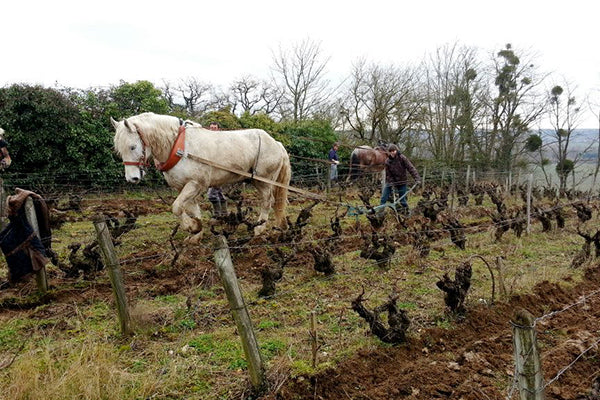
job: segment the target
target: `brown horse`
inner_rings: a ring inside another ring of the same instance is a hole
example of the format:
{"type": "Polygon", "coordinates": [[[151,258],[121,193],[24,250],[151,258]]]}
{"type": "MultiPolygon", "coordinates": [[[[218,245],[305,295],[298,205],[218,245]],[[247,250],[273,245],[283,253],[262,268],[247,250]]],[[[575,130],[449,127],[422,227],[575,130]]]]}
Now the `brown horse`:
{"type": "Polygon", "coordinates": [[[387,145],[380,145],[375,148],[364,145],[356,148],[351,152],[349,171],[347,180],[354,180],[360,177],[365,173],[373,173],[382,171],[385,167],[385,163],[388,157],[387,145]]]}

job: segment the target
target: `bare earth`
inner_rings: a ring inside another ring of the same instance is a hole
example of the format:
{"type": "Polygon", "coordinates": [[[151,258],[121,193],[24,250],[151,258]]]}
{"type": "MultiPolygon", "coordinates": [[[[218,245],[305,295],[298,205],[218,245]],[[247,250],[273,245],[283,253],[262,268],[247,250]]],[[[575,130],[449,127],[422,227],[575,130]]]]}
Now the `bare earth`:
{"type": "MultiPolygon", "coordinates": [[[[405,345],[362,352],[333,370],[322,373],[311,380],[302,378],[291,381],[276,394],[268,395],[265,399],[459,399],[467,400],[506,399],[509,392],[497,386],[498,374],[513,377],[513,350],[510,320],[516,308],[525,308],[535,315],[545,315],[576,302],[580,296],[596,291],[600,283],[600,270],[597,266],[587,271],[585,281],[574,289],[566,290],[556,285],[545,282],[537,286],[533,295],[515,296],[508,303],[498,304],[490,308],[483,305],[470,309],[465,320],[454,330],[432,329],[422,332],[420,340],[410,340],[405,345]]],[[[537,322],[538,341],[541,348],[545,382],[549,381],[588,347],[592,348],[570,368],[547,387],[546,399],[600,399],[600,393],[591,389],[598,386],[600,366],[597,346],[591,346],[597,341],[600,330],[600,297],[598,293],[575,307],[537,322]]],[[[507,380],[505,387],[512,387],[512,380],[507,380]]],[[[519,397],[515,390],[513,398],[519,397]]]]}
{"type": "MultiPolygon", "coordinates": [[[[584,302],[537,322],[538,340],[540,344],[545,382],[553,380],[546,390],[546,399],[600,399],[600,393],[596,391],[600,378],[600,363],[597,346],[593,345],[600,335],[600,294],[592,294],[600,287],[600,269],[597,265],[587,270],[585,280],[571,289],[545,282],[535,287],[531,295],[512,297],[508,302],[470,307],[464,319],[457,323],[455,329],[429,328],[410,336],[407,343],[397,346],[382,346],[375,350],[360,352],[337,367],[314,376],[290,378],[278,389],[263,396],[264,400],[319,399],[459,399],[467,400],[506,399],[513,382],[513,352],[511,320],[516,309],[523,308],[538,316],[561,310],[586,296],[584,302]],[[559,372],[589,347],[592,348],[563,373],[559,372]]],[[[209,265],[203,266],[196,265],[184,274],[174,271],[167,275],[157,276],[149,282],[127,282],[129,295],[141,297],[177,292],[182,286],[206,283],[206,277],[217,280],[209,265]]],[[[61,315],[61,307],[68,308],[68,304],[81,303],[102,297],[111,298],[110,286],[106,283],[84,291],[59,291],[49,307],[31,317],[43,318],[45,313],[61,315]]],[[[140,203],[138,212],[142,214],[165,209],[163,205],[147,207],[140,203]]],[[[31,311],[5,305],[2,313],[26,313],[31,311]]],[[[248,266],[238,265],[241,274],[248,273],[256,274],[248,257],[248,266]]],[[[149,249],[135,256],[150,256],[159,250],[149,249]]],[[[120,209],[118,204],[105,204],[101,207],[110,210],[120,209]]],[[[15,295],[22,287],[4,291],[4,295],[15,295]]],[[[51,280],[60,286],[59,277],[53,276],[51,280]]],[[[147,265],[149,271],[155,261],[150,260],[147,265]]],[[[513,390],[511,398],[518,398],[517,392],[513,390]]]]}

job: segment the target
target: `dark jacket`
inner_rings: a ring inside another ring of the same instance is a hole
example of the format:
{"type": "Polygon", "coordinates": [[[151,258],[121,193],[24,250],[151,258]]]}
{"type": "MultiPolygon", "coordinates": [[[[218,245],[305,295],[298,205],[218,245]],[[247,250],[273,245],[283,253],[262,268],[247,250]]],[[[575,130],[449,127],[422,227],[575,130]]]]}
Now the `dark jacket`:
{"type": "Polygon", "coordinates": [[[51,250],[51,234],[48,211],[45,201],[38,195],[32,192],[16,188],[17,194],[8,197],[7,201],[8,205],[7,214],[10,222],[0,233],[0,247],[5,256],[9,271],[8,276],[9,282],[15,283],[25,276],[44,267],[49,261],[46,256],[54,257],[55,253],[51,250]],[[35,233],[27,219],[24,205],[29,195],[33,199],[38,227],[42,240],[35,233]]]}
{"type": "Polygon", "coordinates": [[[338,158],[337,152],[334,148],[330,149],[328,156],[329,161],[339,161],[338,158]]]}
{"type": "Polygon", "coordinates": [[[420,177],[416,169],[404,154],[397,153],[396,158],[388,157],[385,167],[386,169],[386,183],[392,186],[407,184],[407,172],[411,174],[415,181],[420,181],[420,177]]]}

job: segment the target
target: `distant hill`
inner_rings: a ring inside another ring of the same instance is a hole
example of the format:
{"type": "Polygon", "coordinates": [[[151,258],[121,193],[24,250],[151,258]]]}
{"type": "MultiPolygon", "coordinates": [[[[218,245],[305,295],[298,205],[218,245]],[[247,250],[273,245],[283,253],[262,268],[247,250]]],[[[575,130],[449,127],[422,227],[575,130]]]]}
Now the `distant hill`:
{"type": "MultiPolygon", "coordinates": [[[[577,153],[583,153],[583,159],[596,159],[598,150],[598,129],[575,129],[571,136],[569,146],[569,150],[570,158],[574,158],[577,153]]],[[[550,129],[542,129],[542,138],[545,144],[555,141],[554,135],[554,131],[550,129]]],[[[547,156],[552,156],[552,152],[548,150],[547,156]]]]}

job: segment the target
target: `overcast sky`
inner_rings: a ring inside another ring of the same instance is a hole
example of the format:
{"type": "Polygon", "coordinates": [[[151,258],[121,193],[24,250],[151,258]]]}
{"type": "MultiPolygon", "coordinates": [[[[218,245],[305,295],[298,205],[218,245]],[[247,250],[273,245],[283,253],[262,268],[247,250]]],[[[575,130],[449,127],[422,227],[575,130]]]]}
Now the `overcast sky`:
{"type": "MultiPolygon", "coordinates": [[[[348,74],[352,64],[360,57],[381,64],[414,65],[441,46],[455,43],[480,49],[485,54],[495,53],[510,42],[515,50],[531,53],[542,72],[552,73],[559,84],[563,78],[577,86],[577,99],[594,96],[597,111],[600,105],[600,56],[595,1],[517,0],[389,0],[347,1],[317,0],[261,0],[129,1],[102,0],[90,1],[42,0],[19,1],[9,0],[0,5],[0,86],[22,83],[81,88],[115,85],[121,80],[129,82],[148,80],[160,86],[164,80],[172,82],[191,77],[217,85],[225,85],[245,75],[267,78],[272,61],[272,55],[280,46],[285,48],[306,39],[319,43],[324,54],[331,57],[328,66],[329,78],[334,81],[348,74]]],[[[590,113],[581,128],[598,128],[598,120],[590,113]]]]}

